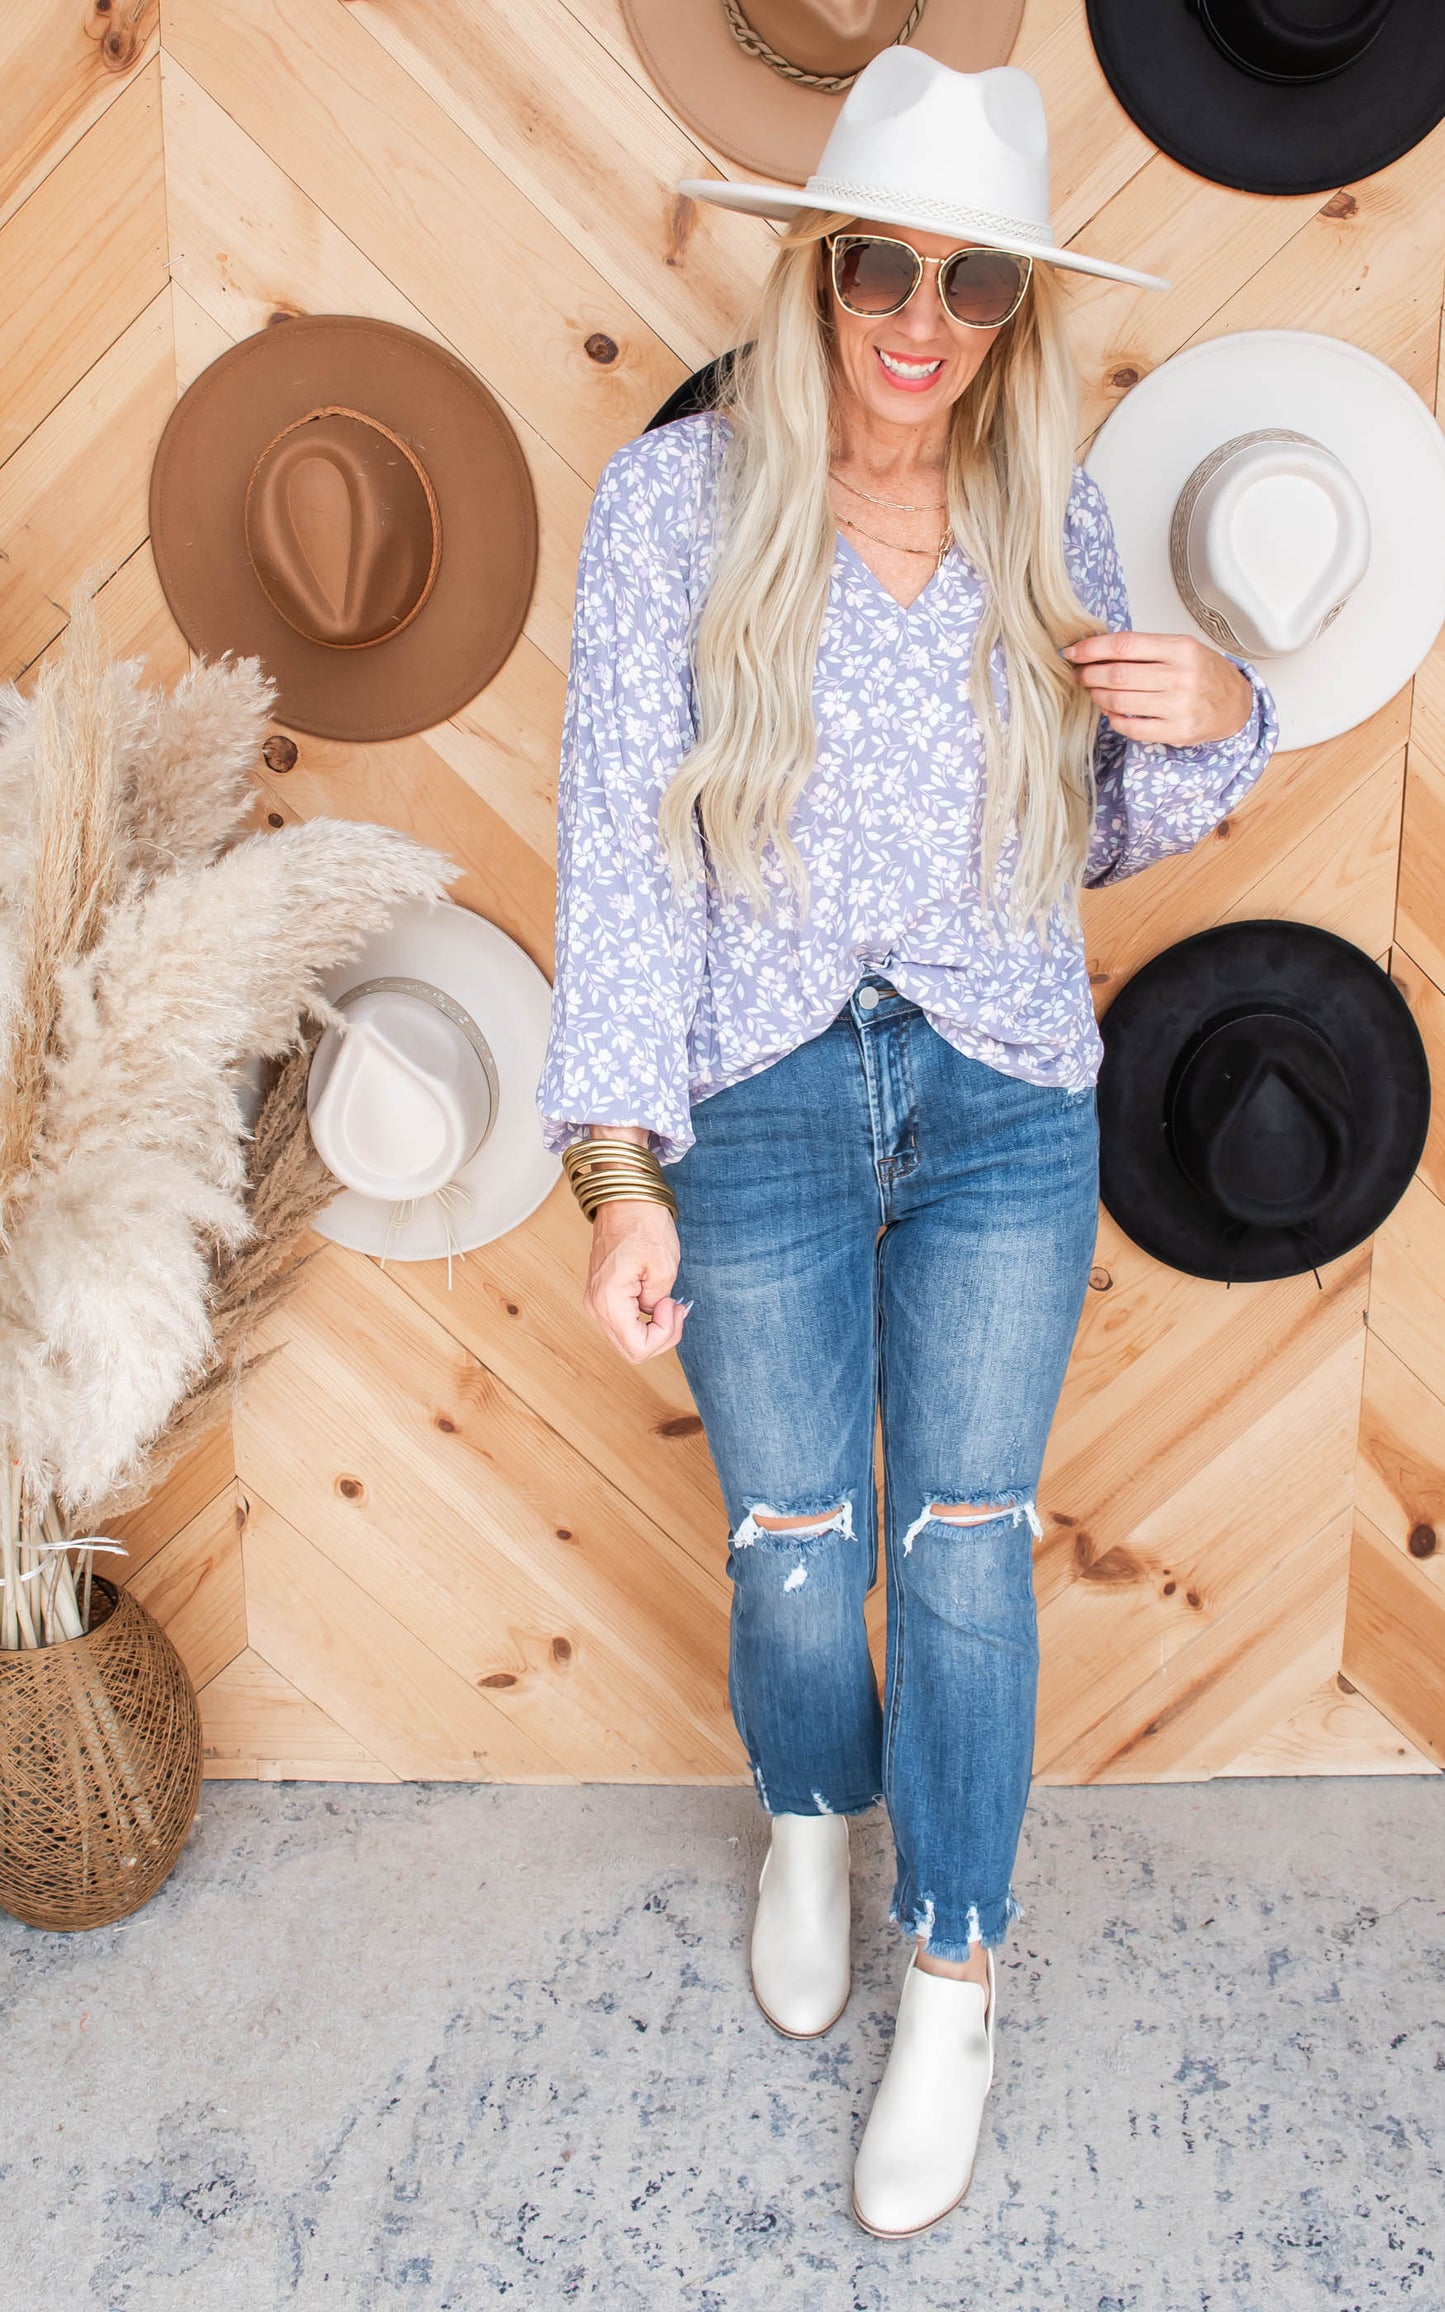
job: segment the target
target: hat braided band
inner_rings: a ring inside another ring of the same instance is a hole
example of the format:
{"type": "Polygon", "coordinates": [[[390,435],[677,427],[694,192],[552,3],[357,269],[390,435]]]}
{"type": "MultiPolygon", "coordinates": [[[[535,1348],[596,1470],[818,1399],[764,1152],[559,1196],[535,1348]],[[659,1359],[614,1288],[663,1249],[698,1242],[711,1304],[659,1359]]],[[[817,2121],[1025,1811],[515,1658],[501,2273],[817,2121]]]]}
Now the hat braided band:
{"type": "Polygon", "coordinates": [[[1048,225],[974,208],[969,205],[898,188],[864,184],[811,176],[803,189],[813,207],[836,210],[865,219],[878,216],[879,210],[906,207],[911,213],[936,220],[941,229],[964,231],[977,230],[1009,240],[1047,249],[1053,245],[1052,228],[1048,225]]]}
{"type": "MultiPolygon", "coordinates": [[[[811,72],[797,65],[777,51],[748,23],[738,0],[722,0],[730,29],[741,48],[795,84],[826,94],[845,93],[859,76],[857,71],[845,74],[823,74],[811,72]]],[[[915,0],[907,18],[891,45],[905,45],[912,37],[924,13],[927,0],[915,0]]]]}

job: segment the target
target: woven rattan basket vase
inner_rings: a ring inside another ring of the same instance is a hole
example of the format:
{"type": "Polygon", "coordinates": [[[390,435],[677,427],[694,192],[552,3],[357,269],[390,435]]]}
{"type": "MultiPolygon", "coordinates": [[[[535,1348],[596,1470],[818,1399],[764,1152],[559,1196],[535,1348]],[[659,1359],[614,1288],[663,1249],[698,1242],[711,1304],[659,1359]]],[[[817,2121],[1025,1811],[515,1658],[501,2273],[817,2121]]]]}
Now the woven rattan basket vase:
{"type": "Polygon", "coordinates": [[[201,1728],[195,1696],[180,1658],[158,1623],[124,1590],[96,1576],[90,1629],[83,1637],[32,1650],[0,1650],[0,1906],[28,1925],[65,1932],[111,1924],[142,1907],[171,1873],[195,1817],[201,1778],[201,1728]]]}

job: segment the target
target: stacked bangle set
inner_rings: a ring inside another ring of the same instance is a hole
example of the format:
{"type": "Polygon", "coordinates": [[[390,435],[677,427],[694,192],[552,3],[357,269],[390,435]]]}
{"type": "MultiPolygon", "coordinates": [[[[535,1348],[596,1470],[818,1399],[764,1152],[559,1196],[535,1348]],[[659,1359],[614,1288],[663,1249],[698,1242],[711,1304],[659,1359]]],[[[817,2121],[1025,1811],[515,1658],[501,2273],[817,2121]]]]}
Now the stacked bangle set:
{"type": "Polygon", "coordinates": [[[592,1221],[600,1204],[625,1199],[655,1201],[665,1204],[676,1219],[677,1205],[655,1153],[630,1141],[592,1137],[574,1143],[563,1152],[563,1167],[582,1211],[592,1221]]]}

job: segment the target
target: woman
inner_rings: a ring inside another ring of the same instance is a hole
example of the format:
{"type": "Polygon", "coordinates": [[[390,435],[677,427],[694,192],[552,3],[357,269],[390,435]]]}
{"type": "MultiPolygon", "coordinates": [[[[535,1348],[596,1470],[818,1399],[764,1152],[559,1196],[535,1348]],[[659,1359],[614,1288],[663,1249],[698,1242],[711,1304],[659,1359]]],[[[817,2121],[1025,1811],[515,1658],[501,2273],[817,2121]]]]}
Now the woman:
{"type": "Polygon", "coordinates": [[[538,1107],[594,1226],[585,1309],[630,1360],[679,1351],[729,1510],[731,1708],[771,1830],[750,1946],[755,1996],[779,2031],[810,2037],[836,2021],[849,1991],[848,1816],[886,1800],[898,1858],[890,1918],[913,1941],[892,2050],[854,2166],[854,2214],[881,2237],[931,2224],[966,2192],[993,2064],[996,1948],[1019,1909],[1010,1878],[1030,1785],[1038,1656],[1032,1578],[1036,1483],[1085,1292],[1097,1224],[1096,1030],[1076,894],[1194,845],[1249,791],[1274,746],[1273,707],[1251,670],[1185,637],[1132,634],[1106,506],[1073,458],[1074,394],[1057,283],[1048,264],[914,225],[803,211],[782,242],[724,407],[667,425],[618,451],[601,477],[582,553],[562,772],[557,986],[538,1107]],[[863,1603],[879,1569],[873,1448],[881,1407],[889,1619],[882,1708],[870,1664],[863,1603]]]}

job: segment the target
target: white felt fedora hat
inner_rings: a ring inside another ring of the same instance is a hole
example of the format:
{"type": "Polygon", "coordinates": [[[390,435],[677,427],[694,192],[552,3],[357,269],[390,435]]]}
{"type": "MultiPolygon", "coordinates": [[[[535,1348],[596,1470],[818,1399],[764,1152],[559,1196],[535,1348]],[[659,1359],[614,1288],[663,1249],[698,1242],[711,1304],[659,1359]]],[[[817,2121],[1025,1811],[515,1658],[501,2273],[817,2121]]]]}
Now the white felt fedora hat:
{"type": "Polygon", "coordinates": [[[1190,632],[1258,664],[1279,710],[1281,749],[1315,744],[1356,726],[1386,703],[1420,666],[1445,618],[1445,437],[1429,409],[1394,371],[1354,345],[1315,333],[1268,329],[1214,338],[1165,362],[1127,395],[1101,429],[1085,462],[1109,504],[1134,625],[1139,631],[1190,632]]]}
{"type": "Polygon", "coordinates": [[[1136,286],[1164,290],[1172,285],[1160,277],[1057,246],[1050,218],[1047,123],[1041,91],[1028,73],[1009,65],[974,73],[957,72],[917,48],[890,46],[858,73],[812,174],[803,187],[689,178],[677,190],[721,206],[785,221],[805,209],[839,212],[871,222],[942,233],[1136,286]]]}
{"type": "Polygon", "coordinates": [[[560,1161],[544,1147],[533,1097],[549,1031],[549,983],[524,951],[493,924],[461,907],[445,903],[402,908],[361,957],[326,980],[324,989],[346,1024],[326,1028],[313,1055],[308,1081],[308,1116],[313,1143],[342,1190],[313,1223],[319,1232],[351,1248],[390,1259],[432,1259],[467,1251],[508,1231],[535,1210],[560,1175],[560,1161]]]}

